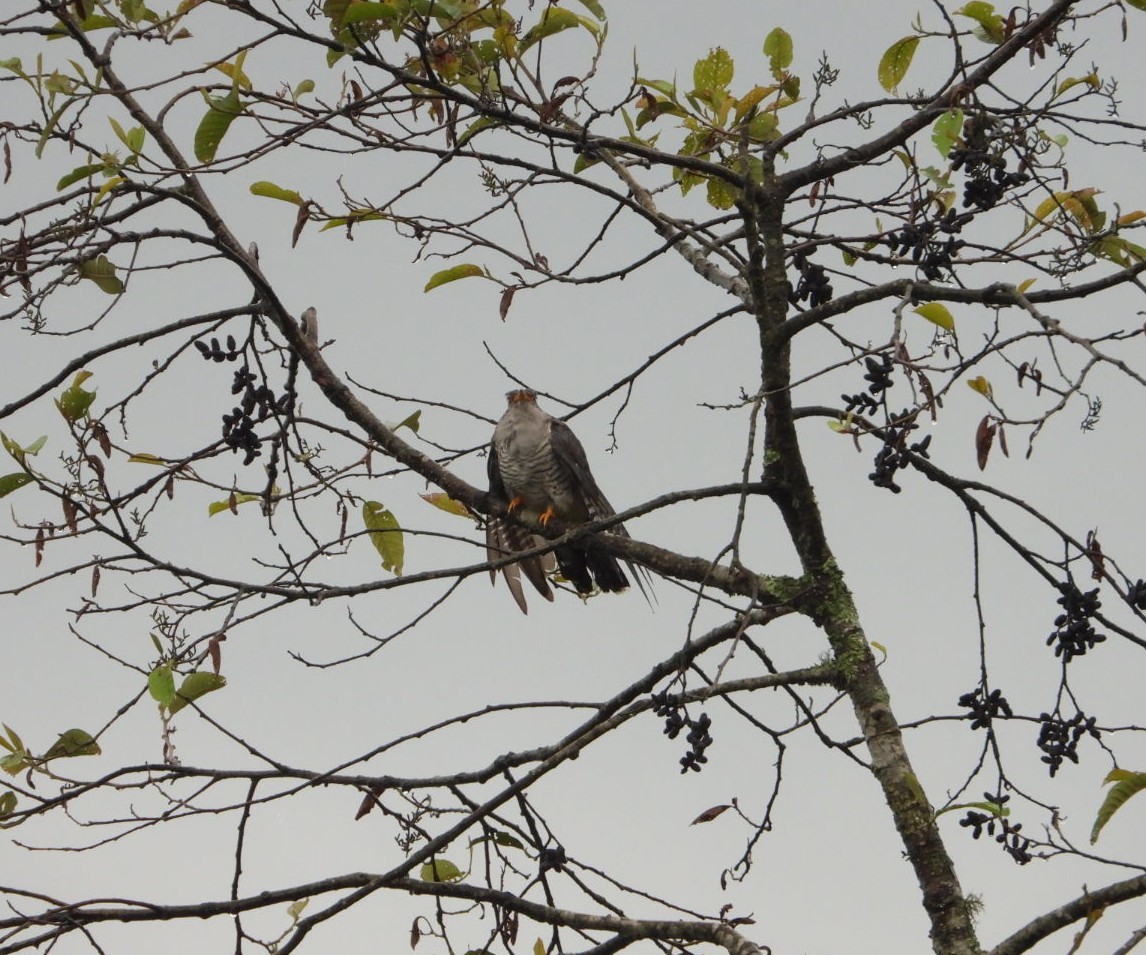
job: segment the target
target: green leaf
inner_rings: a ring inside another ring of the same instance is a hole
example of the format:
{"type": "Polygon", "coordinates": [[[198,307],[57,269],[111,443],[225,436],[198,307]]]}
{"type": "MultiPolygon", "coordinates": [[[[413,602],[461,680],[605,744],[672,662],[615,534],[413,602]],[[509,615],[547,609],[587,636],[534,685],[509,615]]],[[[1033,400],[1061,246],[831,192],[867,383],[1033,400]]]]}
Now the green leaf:
{"type": "Polygon", "coordinates": [[[1146,11],[1146,0],[1124,0],[1128,5],[1139,10],[1146,11]]]}
{"type": "Polygon", "coordinates": [[[0,797],[0,819],[5,818],[13,813],[17,807],[18,801],[16,794],[10,791],[5,791],[0,797]]]}
{"type": "Polygon", "coordinates": [[[141,127],[135,127],[126,131],[113,117],[109,117],[109,122],[121,142],[135,155],[141,152],[146,140],[146,131],[141,127]]]}
{"type": "Polygon", "coordinates": [[[85,260],[79,263],[78,272],[80,276],[95,283],[100,290],[108,294],[115,295],[121,294],[125,287],[122,281],[118,278],[114,265],[110,263],[106,256],[101,254],[92,259],[85,260]]]}
{"type": "Polygon", "coordinates": [[[227,684],[225,678],[212,672],[193,671],[184,678],[169,709],[172,716],[186,706],[188,702],[196,700],[209,693],[222,688],[227,684]]]}
{"type": "Polygon", "coordinates": [[[0,758],[0,769],[8,774],[13,776],[17,775],[26,769],[30,765],[27,758],[29,754],[22,751],[7,754],[0,758]]]}
{"type": "Polygon", "coordinates": [[[763,46],[763,52],[769,59],[772,74],[776,79],[780,79],[780,74],[789,67],[793,59],[793,42],[791,36],[783,29],[776,27],[766,37],[763,46]]]}
{"type": "Polygon", "coordinates": [[[206,97],[208,108],[196,131],[194,139],[194,152],[197,160],[202,163],[208,163],[214,160],[219,146],[234,119],[244,111],[237,87],[233,87],[225,97],[206,97]]]}
{"type": "Polygon", "coordinates": [[[441,492],[419,494],[421,498],[441,510],[454,515],[472,519],[473,515],[466,505],[441,492]]]}
{"type": "Polygon", "coordinates": [[[171,663],[164,663],[154,668],[148,675],[148,689],[151,696],[161,707],[170,708],[176,700],[173,669],[171,663]]]}
{"type": "Polygon", "coordinates": [[[211,502],[208,508],[209,517],[224,511],[233,511],[238,506],[244,504],[262,500],[262,495],[243,493],[234,493],[231,497],[223,501],[211,502]]]}
{"type": "Polygon", "coordinates": [[[718,47],[711,50],[706,58],[697,61],[693,70],[694,90],[704,94],[727,90],[734,76],[734,63],[732,57],[722,48],[718,47]]]}
{"type": "Polygon", "coordinates": [[[1059,82],[1052,99],[1062,95],[1063,93],[1076,86],[1086,84],[1091,90],[1098,90],[1101,86],[1101,82],[1096,73],[1092,72],[1082,77],[1068,77],[1059,82]]]}
{"type": "Polygon", "coordinates": [[[726,210],[732,208],[740,191],[735,186],[723,179],[713,177],[708,180],[707,187],[707,200],[712,207],[719,210],[726,210]]]}
{"type": "Polygon", "coordinates": [[[369,533],[370,540],[382,559],[383,569],[391,572],[396,576],[401,576],[404,560],[404,541],[401,529],[394,515],[377,501],[368,501],[363,504],[362,512],[364,524],[369,533]]]}
{"type": "Polygon", "coordinates": [[[303,95],[313,92],[316,87],[314,81],[309,79],[305,79],[297,84],[292,91],[292,99],[296,101],[303,95]]]}
{"type": "Polygon", "coordinates": [[[424,288],[424,293],[445,284],[469,277],[483,277],[487,274],[482,267],[472,264],[461,264],[435,273],[429,280],[424,288]]]}
{"type": "Polygon", "coordinates": [[[41,759],[46,761],[58,758],[65,758],[94,755],[100,754],[101,750],[97,742],[91,734],[81,729],[73,728],[61,734],[41,759]]]}
{"type": "Polygon", "coordinates": [[[345,11],[341,21],[342,26],[360,23],[364,21],[380,21],[389,24],[400,18],[400,11],[391,4],[382,2],[370,2],[370,0],[363,0],[363,2],[352,3],[345,11]]]}
{"type": "Polygon", "coordinates": [[[472,847],[484,842],[491,841],[502,847],[508,848],[512,848],[524,851],[524,846],[520,840],[508,833],[503,831],[494,831],[489,835],[472,838],[468,846],[472,847]]]}
{"type": "Polygon", "coordinates": [[[22,472],[17,472],[11,474],[0,476],[0,497],[4,497],[33,481],[32,475],[22,472]]]}
{"type": "Polygon", "coordinates": [[[96,396],[96,391],[88,391],[81,386],[91,376],[91,372],[81,371],[75,377],[70,387],[64,391],[56,402],[58,408],[65,419],[70,423],[74,423],[87,415],[90,407],[96,396]]]}
{"type": "Polygon", "coordinates": [[[579,0],[579,2],[591,12],[598,20],[606,21],[606,14],[602,5],[598,0],[579,0]]]}
{"type": "Polygon", "coordinates": [[[919,36],[907,36],[895,42],[886,50],[881,59],[878,68],[878,79],[882,87],[890,93],[894,93],[899,84],[904,77],[911,64],[920,40],[919,36]]]}
{"type": "Polygon", "coordinates": [[[980,29],[975,31],[975,35],[982,41],[996,45],[1002,42],[1005,37],[1005,30],[1003,17],[996,12],[992,4],[978,0],[973,0],[953,13],[973,19],[979,24],[980,29]]]}
{"type": "Polygon", "coordinates": [[[166,466],[168,462],[164,459],[148,453],[137,453],[131,455],[128,459],[128,463],[144,463],[162,467],[166,466]]]}
{"type": "Polygon", "coordinates": [[[913,311],[934,324],[949,332],[953,332],[955,327],[954,319],[948,308],[939,302],[929,302],[916,307],[913,311]]]}
{"type": "Polygon", "coordinates": [[[455,864],[445,859],[437,859],[426,863],[421,867],[420,874],[422,881],[431,882],[458,882],[466,875],[455,864]]]}
{"type": "Polygon", "coordinates": [[[411,414],[405,419],[395,424],[388,422],[387,427],[392,431],[396,431],[402,427],[406,427],[416,434],[419,432],[421,408],[411,414]]]}
{"type": "Polygon", "coordinates": [[[558,6],[549,6],[544,10],[538,23],[531,27],[522,38],[519,48],[519,55],[524,53],[533,45],[545,38],[568,29],[581,26],[597,36],[601,29],[592,21],[577,15],[568,10],[558,6]]]}
{"type": "Polygon", "coordinates": [[[103,171],[106,167],[104,163],[97,163],[93,164],[88,164],[77,167],[70,172],[64,175],[58,182],[56,187],[57,191],[62,191],[69,186],[83,179],[87,179],[96,174],[103,171]]]}
{"type": "Polygon", "coordinates": [[[932,128],[932,141],[943,158],[947,157],[961,135],[964,119],[964,115],[961,109],[956,108],[947,111],[936,121],[932,128]]]}
{"type": "Polygon", "coordinates": [[[1105,798],[1095,818],[1090,837],[1091,844],[1095,844],[1102,829],[1125,802],[1146,787],[1146,773],[1117,769],[1112,769],[1106,777],[1103,784],[1115,783],[1105,798]]]}
{"type": "Polygon", "coordinates": [[[10,727],[6,724],[1,724],[8,735],[7,740],[0,734],[0,745],[2,745],[11,752],[18,753],[27,752],[22,740],[18,734],[10,727]]]}
{"type": "Polygon", "coordinates": [[[254,195],[276,199],[298,205],[302,205],[304,200],[298,192],[286,189],[268,181],[258,181],[249,186],[250,192],[254,195]]]}
{"type": "Polygon", "coordinates": [[[458,137],[457,142],[457,146],[462,146],[480,132],[486,129],[495,128],[502,125],[499,121],[490,117],[481,117],[464,130],[458,137]]]}

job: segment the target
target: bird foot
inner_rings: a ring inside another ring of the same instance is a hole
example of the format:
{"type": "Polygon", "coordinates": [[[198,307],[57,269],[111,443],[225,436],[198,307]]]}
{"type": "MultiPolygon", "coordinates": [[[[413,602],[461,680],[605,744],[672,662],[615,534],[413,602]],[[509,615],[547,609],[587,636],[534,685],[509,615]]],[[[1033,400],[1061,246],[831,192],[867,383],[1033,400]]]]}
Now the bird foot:
{"type": "Polygon", "coordinates": [[[555,515],[555,513],[552,506],[550,505],[539,515],[538,520],[543,526],[547,526],[549,522],[555,515]]]}
{"type": "Polygon", "coordinates": [[[507,505],[507,512],[511,514],[523,504],[523,498],[520,496],[516,496],[510,500],[507,505]]]}

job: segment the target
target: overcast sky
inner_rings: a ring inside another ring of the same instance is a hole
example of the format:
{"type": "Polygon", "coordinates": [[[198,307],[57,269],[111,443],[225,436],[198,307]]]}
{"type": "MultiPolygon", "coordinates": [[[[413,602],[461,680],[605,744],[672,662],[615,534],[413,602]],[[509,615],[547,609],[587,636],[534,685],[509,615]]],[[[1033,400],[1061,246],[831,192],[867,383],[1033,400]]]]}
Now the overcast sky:
{"type": "MultiPolygon", "coordinates": [[[[355,161],[312,151],[207,179],[206,187],[243,241],[257,241],[267,277],[296,313],[316,306],[328,363],[357,382],[409,400],[369,399],[380,418],[395,423],[421,407],[421,437],[453,450],[484,446],[513,383],[501,369],[573,405],[597,395],[670,341],[733,303],[669,255],[622,282],[519,293],[503,323],[495,284],[472,279],[423,293],[442,259],[414,261],[417,248],[381,224],[344,236],[310,227],[292,249],[293,206],[250,196],[250,182],[265,178],[336,208],[340,182],[353,195],[388,198],[420,163],[377,153],[355,161]]],[[[751,831],[729,815],[702,827],[687,824],[705,808],[735,799],[756,819],[769,795],[777,749],[713,703],[714,743],[702,774],[678,774],[684,743],[666,741],[655,718],[638,719],[535,788],[532,799],[576,859],[698,911],[754,915],[746,935],[780,953],[923,951],[929,943],[918,892],[877,787],[864,769],[805,735],[788,738],[774,829],[756,846],[751,877],[721,890],[720,872],[738,861],[751,831]]],[[[420,587],[270,614],[241,627],[224,646],[226,688],[203,704],[213,721],[287,765],[324,770],[444,717],[504,700],[604,701],[725,615],[706,608],[691,622],[689,595],[662,581],[655,612],[636,593],[581,602],[566,592],[521,616],[502,582],[471,577],[442,609],[371,657],[343,667],[311,667],[369,648],[355,625],[382,636],[411,620],[428,601],[420,587]]],[[[861,449],[815,420],[804,425],[808,462],[835,549],[871,638],[888,650],[884,671],[901,722],[957,712],[956,699],[978,683],[979,654],[969,522],[963,509],[915,473],[895,497],[868,482],[874,443],[861,449]]],[[[747,411],[722,409],[757,387],[756,327],[738,315],[666,358],[635,389],[611,433],[624,393],[613,395],[573,421],[604,491],[620,510],[670,490],[737,481],[745,450],[747,411]]],[[[867,6],[821,0],[792,4],[614,1],[602,73],[602,104],[627,89],[635,48],[642,77],[687,80],[695,60],[720,44],[734,56],[744,89],[768,74],[760,43],[774,25],[790,31],[806,92],[822,49],[842,74],[832,102],[875,96],[878,57],[929,6],[898,2],[867,6]]],[[[155,658],[146,611],[74,621],[90,581],[69,576],[38,589],[0,597],[5,632],[0,717],[36,749],[72,725],[96,731],[143,688],[143,677],[78,640],[71,628],[145,671],[155,658]]],[[[1092,528],[1130,576],[1146,576],[1140,497],[1141,396],[1113,374],[1099,373],[1091,387],[1104,400],[1100,427],[1081,433],[1081,403],[1053,421],[1026,460],[1026,434],[1011,434],[1011,458],[993,454],[986,477],[1057,516],[1077,538],[1092,528]]],[[[51,815],[0,840],[0,879],[70,899],[97,895],[187,902],[228,894],[234,828],[211,816],[154,828],[86,854],[21,849],[95,842],[107,835],[51,815]]],[[[355,870],[380,871],[401,861],[390,826],[375,815],[355,823],[348,793],[310,792],[256,812],[247,834],[244,892],[355,870]]],[[[128,305],[85,336],[29,338],[20,321],[0,323],[0,406],[24,394],[80,353],[126,334],[250,297],[216,270],[140,274],[128,305]]],[[[1023,713],[1053,708],[1057,665],[1044,644],[1057,611],[1052,593],[990,539],[984,539],[982,588],[993,680],[1023,713]]],[[[982,895],[981,940],[990,946],[1037,914],[1130,871],[1056,860],[1017,867],[995,846],[972,841],[953,813],[941,822],[967,892],[982,895]]],[[[208,517],[209,489],[179,485],[175,502],[154,517],[151,536],[171,559],[256,578],[280,543],[302,546],[285,519],[275,540],[255,507],[208,517]]],[[[229,408],[232,366],[207,363],[189,351],[151,389],[116,440],[126,451],[167,456],[215,434],[229,408]]],[[[354,768],[364,773],[438,773],[481,767],[499,753],[550,743],[588,714],[576,706],[476,721],[354,768]]],[[[1065,835],[1084,846],[1110,760],[1092,745],[1052,783],[1038,764],[1033,722],[1006,731],[1011,768],[1033,797],[1063,809],[1065,835]]],[[[407,543],[406,573],[478,561],[480,534],[468,523],[427,507],[424,482],[405,476],[364,485],[409,528],[468,537],[472,544],[414,536],[407,543]]],[[[1142,656],[1114,638],[1071,673],[1082,706],[1110,725],[1141,725],[1142,656]]],[[[691,555],[716,557],[734,529],[735,504],[706,502],[678,506],[629,524],[634,537],[691,555]]],[[[908,735],[911,758],[934,805],[964,784],[981,742],[964,724],[939,723],[908,735]]],[[[383,897],[319,928],[311,947],[353,952],[405,945],[410,919],[428,905],[383,897]]],[[[144,701],[100,737],[104,755],[67,769],[92,774],[163,757],[160,720],[144,701]]],[[[551,190],[530,237],[551,263],[565,263],[595,226],[573,191],[551,190]]],[[[960,386],[933,431],[936,462],[975,478],[973,428],[986,409],[980,395],[960,386]]],[[[1138,15],[1121,45],[1116,16],[1096,20],[1088,57],[1119,77],[1128,109],[1146,77],[1140,58],[1146,15],[1138,15]]],[[[205,924],[108,931],[107,952],[202,951],[232,937],[218,919],[205,924]]],[[[1141,173],[1124,152],[1093,150],[1075,172],[1125,211],[1146,207],[1141,173]]],[[[188,710],[176,719],[175,747],[185,765],[251,765],[241,748],[188,710]]],[[[776,516],[760,503],[750,511],[743,559],[759,573],[793,573],[797,564],[776,516]]],[[[50,146],[39,164],[23,150],[0,204],[5,216],[83,160],[50,146]]],[[[164,349],[157,345],[92,365],[98,410],[124,398],[164,349]]],[[[809,666],[828,650],[822,632],[793,618],[761,634],[778,667],[809,666]]],[[[44,398],[0,425],[21,444],[49,435],[42,459],[58,469],[66,432],[52,404],[44,398]]],[[[81,551],[54,544],[37,571],[30,548],[2,544],[5,589],[69,565],[81,551]]],[[[475,168],[458,163],[437,181],[429,205],[451,215],[483,202],[475,168]]],[[[319,76],[320,62],[299,65],[285,46],[251,55],[245,69],[263,85],[319,76]]],[[[1146,852],[1139,806],[1129,806],[1103,835],[1102,853],[1140,862],[1146,852]]],[[[232,47],[223,12],[204,10],[205,31],[171,54],[200,64],[232,47]]],[[[48,331],[82,328],[107,301],[86,287],[61,294],[48,331]]],[[[358,540],[320,578],[364,581],[382,573],[366,540],[358,540]]],[[[637,221],[623,223],[593,265],[656,248],[658,239],[637,221]]],[[[1141,904],[1108,914],[1088,951],[1108,951],[1146,920],[1141,904]]],[[[55,516],[46,498],[28,489],[6,499],[5,525],[55,516]]],[[[854,367],[804,391],[799,403],[830,403],[862,382],[854,367]]],[[[803,337],[794,360],[806,370],[840,358],[828,334],[803,337]]],[[[1103,319],[1140,323],[1143,300],[1120,294],[1100,298],[1103,319]]],[[[752,702],[761,718],[786,726],[794,707],[782,696],[752,702]]],[[[262,477],[228,456],[213,473],[257,489],[262,477]]],[[[171,114],[187,145],[202,105],[196,95],[171,114]]],[[[840,740],[858,733],[846,700],[823,723],[840,740]]],[[[891,304],[858,316],[876,342],[889,334],[891,304]]],[[[1146,746],[1126,734],[1118,743],[1123,766],[1146,769],[1146,746]]],[[[485,483],[485,458],[468,452],[453,467],[472,484],[485,483]]],[[[955,315],[969,342],[990,327],[968,307],[955,315]]],[[[329,418],[314,389],[303,387],[301,413],[329,418]]],[[[140,466],[119,455],[107,467],[124,485],[140,466]]],[[[463,256],[507,278],[510,266],[479,251],[463,256]]],[[[920,84],[945,67],[923,49],[917,66],[920,84]]],[[[255,915],[248,926],[272,937],[289,923],[255,915]]],[[[109,798],[84,809],[92,818],[128,812],[109,798]]],[[[199,637],[223,622],[217,613],[193,618],[199,637]]],[[[133,65],[141,76],[168,68],[159,57],[133,65]]],[[[738,656],[726,676],[754,673],[752,660],[738,656]]],[[[21,107],[9,82],[0,119],[21,107]]],[[[1055,315],[1088,322],[1086,302],[1055,315]]],[[[135,808],[153,812],[160,797],[146,793],[135,808]]],[[[131,584],[146,594],[161,585],[142,576],[131,584]]],[[[217,801],[241,801],[241,783],[217,801]]],[[[1138,341],[1124,355],[1142,367],[1138,341]]],[[[555,37],[577,51],[581,36],[555,37]]],[[[466,941],[478,948],[488,923],[466,941]]],[[[1066,950],[1060,937],[1041,950],[1066,950]]]]}

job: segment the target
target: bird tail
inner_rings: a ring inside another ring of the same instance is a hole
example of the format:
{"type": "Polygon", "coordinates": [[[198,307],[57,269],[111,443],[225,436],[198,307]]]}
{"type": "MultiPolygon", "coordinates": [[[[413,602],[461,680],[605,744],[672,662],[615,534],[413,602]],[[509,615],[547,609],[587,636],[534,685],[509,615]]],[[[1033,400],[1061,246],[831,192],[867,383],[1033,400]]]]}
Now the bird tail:
{"type": "MultiPolygon", "coordinates": [[[[553,602],[554,596],[547,579],[547,573],[554,569],[555,563],[552,554],[524,559],[516,563],[505,565],[502,569],[507,585],[515,601],[523,613],[528,612],[524,591],[521,582],[522,573],[545,599],[553,602]]],[[[500,560],[509,555],[531,549],[536,545],[534,536],[523,529],[496,518],[491,518],[486,525],[487,560],[491,562],[500,560]]],[[[492,567],[490,573],[492,582],[496,582],[496,572],[492,567]]]]}

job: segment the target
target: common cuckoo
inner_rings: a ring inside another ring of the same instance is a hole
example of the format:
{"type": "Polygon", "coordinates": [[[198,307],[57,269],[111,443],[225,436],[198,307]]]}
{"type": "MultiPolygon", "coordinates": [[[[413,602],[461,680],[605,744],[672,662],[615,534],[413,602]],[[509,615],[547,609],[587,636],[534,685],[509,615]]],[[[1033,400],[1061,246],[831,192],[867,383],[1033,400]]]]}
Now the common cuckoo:
{"type": "MultiPolygon", "coordinates": [[[[564,524],[572,525],[605,518],[616,513],[592,476],[583,446],[565,423],[539,409],[533,391],[519,390],[508,393],[508,408],[495,428],[487,460],[491,496],[505,505],[511,514],[516,512],[546,525],[554,517],[564,524]]],[[[580,594],[591,593],[595,586],[606,593],[626,590],[630,583],[618,560],[587,538],[563,546],[544,556],[527,558],[503,568],[506,582],[522,612],[528,612],[520,577],[522,572],[543,598],[554,600],[546,575],[557,567],[580,594]]],[[[492,515],[486,527],[487,557],[491,561],[544,544],[544,540],[515,523],[492,515]]],[[[647,571],[627,564],[643,594],[649,599],[647,571]]],[[[623,525],[616,524],[605,532],[629,537],[623,525]]]]}

